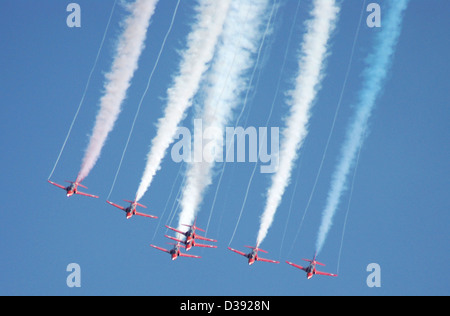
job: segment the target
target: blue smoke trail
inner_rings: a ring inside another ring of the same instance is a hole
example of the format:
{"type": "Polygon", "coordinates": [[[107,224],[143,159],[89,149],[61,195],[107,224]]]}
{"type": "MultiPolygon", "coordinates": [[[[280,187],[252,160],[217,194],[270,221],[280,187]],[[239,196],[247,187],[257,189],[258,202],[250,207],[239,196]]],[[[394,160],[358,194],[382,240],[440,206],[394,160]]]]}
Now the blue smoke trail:
{"type": "Polygon", "coordinates": [[[386,14],[382,16],[382,25],[380,31],[375,38],[374,51],[366,60],[367,65],[363,73],[363,87],[359,94],[359,100],[357,104],[355,117],[349,126],[345,142],[341,149],[341,156],[332,178],[331,188],[328,194],[326,207],[323,212],[316,245],[317,253],[321,251],[330,228],[331,228],[333,217],[339,204],[341,197],[347,186],[348,175],[355,162],[358,150],[363,143],[365,138],[368,121],[373,111],[377,97],[378,97],[383,87],[394,56],[396,45],[401,32],[401,26],[403,18],[403,12],[406,10],[409,0],[392,0],[387,2],[389,7],[386,14]]]}

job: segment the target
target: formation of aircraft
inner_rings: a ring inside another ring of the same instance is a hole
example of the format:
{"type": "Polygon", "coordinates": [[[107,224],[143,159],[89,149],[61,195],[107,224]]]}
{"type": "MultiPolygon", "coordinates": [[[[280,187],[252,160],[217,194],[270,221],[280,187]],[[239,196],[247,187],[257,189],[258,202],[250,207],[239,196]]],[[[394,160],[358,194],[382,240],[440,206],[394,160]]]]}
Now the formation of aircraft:
{"type": "MultiPolygon", "coordinates": [[[[150,244],[151,247],[170,254],[173,261],[179,257],[202,258],[199,256],[186,254],[181,251],[181,248],[185,248],[186,252],[193,247],[218,248],[217,246],[197,243],[196,240],[215,242],[218,240],[208,238],[198,235],[196,231],[206,231],[196,226],[196,218],[194,224],[190,225],[183,224],[182,226],[190,227],[187,231],[182,231],[178,229],[165,225],[169,229],[185,237],[184,240],[166,235],[164,236],[170,239],[176,241],[176,243],[167,243],[174,246],[170,250],[150,244]]],[[[321,272],[316,269],[316,265],[324,266],[326,265],[316,260],[316,253],[312,260],[306,259],[301,259],[310,263],[306,267],[287,261],[286,263],[306,272],[307,279],[311,279],[315,275],[320,275],[337,277],[336,274],[321,272]]],[[[273,263],[281,263],[278,261],[263,258],[259,256],[259,252],[268,253],[257,245],[256,247],[248,246],[243,246],[252,250],[248,254],[229,247],[228,249],[249,259],[247,264],[252,265],[257,261],[273,263]]],[[[126,218],[128,219],[135,215],[156,219],[159,217],[139,212],[136,210],[138,206],[145,208],[147,207],[135,201],[123,200],[131,204],[127,208],[109,201],[105,201],[109,204],[122,210],[126,213],[126,218]]],[[[79,191],[78,186],[88,189],[87,188],[78,181],[65,181],[71,184],[67,186],[61,185],[48,180],[49,183],[62,189],[67,192],[67,197],[77,194],[94,198],[99,198],[98,196],[79,191]]]]}
{"type": "Polygon", "coordinates": [[[244,247],[252,249],[251,253],[246,253],[236,250],[232,248],[228,247],[228,249],[245,257],[248,258],[248,264],[251,265],[255,263],[256,261],[260,261],[272,263],[281,263],[278,261],[272,260],[259,257],[258,253],[260,251],[265,253],[269,253],[267,251],[260,249],[257,244],[257,246],[256,247],[248,246],[244,246],[244,247]]]}
{"type": "Polygon", "coordinates": [[[310,263],[308,267],[303,267],[294,263],[287,261],[285,262],[293,266],[306,272],[307,280],[311,279],[314,275],[322,275],[336,277],[338,276],[335,274],[327,273],[316,270],[316,265],[319,265],[324,266],[326,265],[317,261],[316,260],[316,255],[318,254],[315,254],[313,259],[312,260],[306,259],[301,259],[310,263]]]}
{"type": "Polygon", "coordinates": [[[126,202],[130,203],[130,206],[126,207],[126,208],[114,203],[113,203],[109,201],[105,201],[109,204],[126,212],[126,218],[129,219],[133,216],[136,215],[151,218],[156,219],[159,217],[151,215],[139,212],[136,210],[137,206],[144,207],[142,208],[147,208],[147,207],[135,201],[123,200],[126,202]]]}
{"type": "Polygon", "coordinates": [[[86,196],[94,198],[99,198],[98,196],[94,195],[93,195],[79,191],[78,190],[78,186],[82,187],[86,189],[88,188],[80,183],[81,182],[76,181],[74,182],[65,180],[67,181],[64,181],[70,183],[69,187],[68,185],[67,187],[53,182],[49,180],[48,181],[49,183],[62,189],[66,191],[67,193],[67,197],[69,197],[75,194],[86,196]]]}
{"type": "Polygon", "coordinates": [[[177,238],[171,236],[165,235],[165,237],[177,242],[176,244],[168,243],[175,246],[170,250],[165,249],[154,245],[149,245],[154,248],[165,252],[171,254],[172,260],[178,259],[176,258],[181,257],[201,258],[200,256],[190,255],[183,253],[180,248],[185,248],[186,252],[190,250],[193,246],[194,247],[217,248],[217,246],[202,244],[200,244],[195,241],[196,239],[213,242],[217,242],[216,240],[207,238],[199,235],[195,231],[198,230],[205,232],[204,230],[196,226],[196,219],[193,225],[182,225],[190,228],[185,232],[182,231],[169,226],[165,225],[168,229],[172,230],[185,237],[185,239],[181,240],[177,238]]]}
{"type": "Polygon", "coordinates": [[[185,245],[186,251],[188,251],[193,247],[216,248],[217,248],[217,246],[202,244],[197,243],[195,239],[200,240],[212,242],[217,242],[217,240],[212,239],[201,236],[196,233],[196,229],[197,230],[204,232],[206,231],[196,226],[196,220],[195,220],[193,225],[191,225],[181,224],[184,226],[189,227],[189,230],[185,232],[179,230],[174,228],[167,225],[165,225],[166,227],[167,228],[180,234],[184,236],[185,236],[185,240],[183,241],[177,238],[176,238],[166,235],[164,236],[172,240],[183,243],[185,245]]]}

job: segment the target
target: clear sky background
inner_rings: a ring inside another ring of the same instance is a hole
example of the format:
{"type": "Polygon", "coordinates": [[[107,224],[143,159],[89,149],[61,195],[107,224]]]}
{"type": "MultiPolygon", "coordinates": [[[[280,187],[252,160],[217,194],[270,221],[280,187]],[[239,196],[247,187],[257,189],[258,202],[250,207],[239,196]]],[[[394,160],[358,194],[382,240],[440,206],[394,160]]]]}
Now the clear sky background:
{"type": "MultiPolygon", "coordinates": [[[[46,183],[79,103],[105,28],[113,2],[109,0],[77,0],[82,10],[82,28],[68,28],[66,24],[68,0],[2,0],[0,6],[0,101],[1,195],[0,244],[0,295],[7,295],[292,295],[450,295],[449,248],[450,115],[448,41],[450,2],[443,0],[411,0],[405,18],[393,65],[370,122],[370,133],[361,152],[340,261],[339,252],[349,192],[345,194],[324,248],[318,260],[328,265],[321,270],[340,274],[338,278],[317,276],[308,282],[303,272],[285,264],[286,259],[301,264],[301,258],[313,257],[316,237],[330,181],[361,84],[364,59],[372,50],[373,37],[379,30],[362,25],[347,86],[326,160],[298,239],[294,241],[317,174],[341,90],[361,9],[360,0],[344,0],[327,65],[326,74],[310,122],[310,131],[293,174],[293,178],[262,248],[270,252],[265,257],[281,261],[280,265],[258,262],[249,268],[245,258],[226,250],[238,220],[253,163],[231,164],[227,166],[207,236],[218,240],[218,249],[192,249],[190,253],[200,255],[203,259],[180,258],[172,263],[168,255],[149,247],[150,243],[166,247],[164,223],[177,225],[176,198],[186,166],[175,163],[167,156],[149,191],[141,201],[159,220],[135,217],[127,221],[123,213],[105,203],[141,96],[170,22],[176,0],[162,0],[158,5],[147,35],[146,44],[121,114],[96,166],[84,183],[100,200],[77,196],[66,199],[65,192],[46,183]],[[77,262],[81,267],[81,288],[68,288],[66,266],[77,262]],[[366,282],[370,262],[381,266],[381,288],[369,288],[366,282]]],[[[165,104],[166,90],[177,67],[193,15],[194,1],[182,1],[179,12],[143,106],[111,200],[118,203],[124,199],[133,199],[143,171],[150,142],[155,134],[155,126],[165,104]]],[[[293,22],[297,0],[283,0],[278,12],[272,32],[264,48],[264,57],[259,69],[260,77],[245,115],[249,126],[265,126],[284,54],[288,48],[287,69],[282,78],[281,92],[269,127],[282,127],[287,110],[284,94],[291,87],[297,64],[296,57],[311,3],[302,0],[291,46],[287,46],[287,38],[293,22]]],[[[59,183],[76,178],[97,111],[105,74],[110,67],[125,10],[118,5],[85,101],[52,180],[59,183]]],[[[266,189],[270,183],[268,175],[256,174],[248,200],[231,246],[237,250],[255,242],[266,189]]],[[[206,196],[198,217],[198,226],[206,228],[217,183],[217,177],[206,196]]],[[[194,112],[192,108],[182,125],[190,128],[194,112]]]]}

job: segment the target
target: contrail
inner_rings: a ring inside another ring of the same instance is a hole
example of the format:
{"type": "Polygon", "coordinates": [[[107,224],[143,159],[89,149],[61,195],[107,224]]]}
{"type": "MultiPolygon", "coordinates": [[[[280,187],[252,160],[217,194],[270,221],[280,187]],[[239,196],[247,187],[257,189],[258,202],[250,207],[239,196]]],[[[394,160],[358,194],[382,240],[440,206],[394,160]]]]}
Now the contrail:
{"type": "Polygon", "coordinates": [[[355,162],[358,152],[364,141],[369,119],[373,111],[376,100],[382,89],[394,57],[395,50],[401,31],[401,26],[403,18],[403,14],[407,7],[409,0],[392,0],[387,2],[390,9],[383,16],[381,29],[375,38],[374,51],[366,60],[366,67],[363,73],[363,86],[360,92],[355,115],[348,129],[345,141],[341,149],[340,159],[333,175],[330,190],[328,194],[326,206],[323,212],[321,225],[319,229],[316,246],[317,252],[321,251],[330,228],[331,228],[333,217],[339,204],[342,194],[346,190],[349,173],[355,162]]]}
{"type": "Polygon", "coordinates": [[[261,244],[265,238],[272,223],[276,212],[286,188],[290,181],[292,169],[298,155],[298,151],[302,145],[308,133],[308,123],[316,96],[319,91],[325,65],[325,60],[328,55],[328,43],[337,21],[340,9],[335,0],[315,0],[311,14],[312,18],[306,23],[307,30],[304,36],[299,59],[299,70],[294,90],[289,92],[289,98],[290,112],[286,120],[286,126],[282,133],[283,137],[279,155],[279,167],[272,177],[272,183],[267,192],[267,198],[265,208],[260,221],[260,227],[257,238],[257,245],[261,244]]]}
{"type": "Polygon", "coordinates": [[[172,85],[168,90],[168,103],[163,117],[159,119],[157,133],[152,142],[145,169],[135,199],[140,200],[149,188],[156,173],[160,168],[161,163],[169,146],[174,140],[180,123],[184,117],[187,109],[192,105],[193,99],[199,88],[201,79],[214,55],[215,48],[222,30],[230,6],[231,0],[200,0],[197,9],[197,18],[188,37],[188,42],[187,47],[182,54],[182,59],[179,72],[172,85]]]}
{"type": "Polygon", "coordinates": [[[158,0],[138,0],[126,7],[131,13],[124,23],[124,29],[118,41],[116,49],[116,54],[110,71],[106,76],[105,91],[100,101],[100,110],[97,115],[95,125],[87,148],[82,163],[81,168],[76,181],[81,181],[86,178],[96,163],[100,155],[104,144],[116,121],[121,110],[121,105],[126,96],[127,89],[129,88],[131,80],[138,66],[138,60],[143,49],[147,31],[151,18],[154,13],[158,0]]]}
{"type": "Polygon", "coordinates": [[[225,127],[233,116],[233,111],[239,103],[241,95],[247,86],[248,80],[246,75],[255,63],[253,56],[257,51],[263,30],[262,26],[265,18],[269,0],[233,0],[225,24],[221,42],[218,47],[211,71],[208,76],[204,96],[202,112],[200,114],[203,129],[199,131],[201,136],[204,130],[214,131],[213,135],[208,135],[208,148],[215,148],[215,156],[209,161],[203,157],[203,146],[195,147],[194,159],[198,153],[202,161],[191,162],[188,166],[186,183],[182,193],[181,206],[182,210],[179,219],[179,228],[183,224],[190,224],[194,221],[196,214],[203,199],[203,194],[212,181],[214,162],[224,157],[219,157],[223,152],[223,138],[225,127]]]}

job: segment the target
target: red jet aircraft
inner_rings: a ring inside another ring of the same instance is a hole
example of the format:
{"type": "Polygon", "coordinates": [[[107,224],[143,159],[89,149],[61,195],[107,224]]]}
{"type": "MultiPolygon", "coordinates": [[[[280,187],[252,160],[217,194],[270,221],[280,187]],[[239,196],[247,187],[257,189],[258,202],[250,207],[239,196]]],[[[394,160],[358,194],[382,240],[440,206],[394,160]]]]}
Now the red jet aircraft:
{"type": "Polygon", "coordinates": [[[142,213],[136,211],[137,206],[140,206],[144,208],[148,208],[147,207],[141,204],[140,204],[136,201],[123,200],[126,202],[130,203],[130,206],[126,208],[116,204],[109,201],[107,201],[107,203],[120,209],[126,212],[126,218],[128,219],[135,215],[151,218],[157,219],[158,217],[155,216],[142,213]]]}
{"type": "Polygon", "coordinates": [[[87,187],[78,182],[64,181],[72,184],[66,187],[62,185],[55,183],[49,180],[48,181],[49,183],[62,189],[66,191],[67,193],[67,197],[69,197],[75,194],[82,195],[95,198],[99,198],[98,196],[89,194],[79,191],[78,190],[78,186],[80,186],[86,189],[87,189],[87,187]]]}
{"type": "Polygon", "coordinates": [[[189,230],[185,232],[176,229],[166,225],[165,224],[166,228],[170,229],[180,234],[186,236],[185,241],[182,241],[176,238],[169,236],[166,235],[164,236],[175,241],[183,243],[186,247],[186,251],[188,251],[193,247],[217,248],[217,246],[208,245],[196,243],[196,239],[200,240],[213,242],[217,242],[217,240],[211,239],[201,236],[196,233],[196,230],[201,230],[199,231],[205,232],[206,231],[196,226],[196,220],[195,220],[193,225],[187,225],[183,224],[183,226],[185,226],[189,227],[189,230]]]}
{"type": "Polygon", "coordinates": [[[182,253],[180,249],[182,246],[183,248],[185,247],[178,242],[177,244],[169,243],[170,244],[175,246],[170,250],[165,249],[154,245],[149,245],[152,247],[159,250],[170,254],[172,259],[173,260],[175,260],[179,257],[202,258],[200,256],[190,255],[182,253]]]}
{"type": "Polygon", "coordinates": [[[316,270],[316,265],[319,265],[324,266],[326,265],[317,261],[316,260],[316,255],[315,253],[313,260],[303,259],[302,260],[309,262],[310,262],[310,265],[306,268],[291,262],[286,261],[286,263],[293,266],[306,272],[308,281],[311,278],[315,275],[322,275],[336,277],[339,275],[329,273],[321,272],[316,270]]]}
{"type": "Polygon", "coordinates": [[[260,261],[274,263],[279,263],[281,262],[272,260],[268,259],[265,259],[258,256],[258,252],[260,251],[265,253],[269,253],[268,252],[257,247],[245,246],[243,246],[251,249],[253,250],[249,253],[247,253],[247,254],[229,247],[228,248],[228,249],[245,257],[248,258],[248,264],[251,265],[255,263],[255,261],[260,261]]]}

